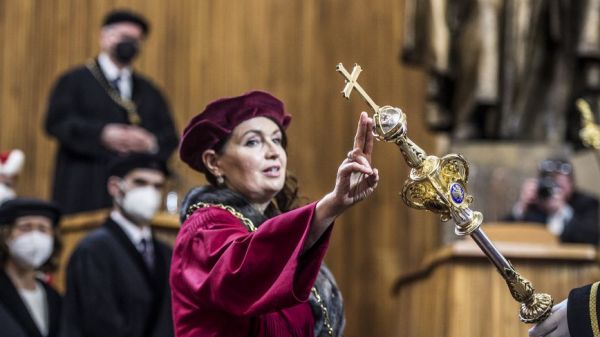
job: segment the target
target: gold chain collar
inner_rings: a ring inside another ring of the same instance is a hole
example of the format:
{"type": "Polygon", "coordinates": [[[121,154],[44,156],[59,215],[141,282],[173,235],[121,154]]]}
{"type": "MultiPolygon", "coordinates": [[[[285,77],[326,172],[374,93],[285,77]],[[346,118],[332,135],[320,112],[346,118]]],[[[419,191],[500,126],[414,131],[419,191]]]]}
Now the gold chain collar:
{"type": "Polygon", "coordinates": [[[196,211],[201,208],[212,207],[220,208],[229,212],[241,221],[250,233],[256,231],[256,228],[251,220],[247,218],[241,213],[232,207],[227,205],[199,202],[189,207],[186,213],[186,220],[190,216],[196,211]]]}
{"type": "MultiPolygon", "coordinates": [[[[214,207],[222,209],[227,211],[240,220],[248,230],[249,232],[253,232],[257,229],[254,225],[252,221],[243,215],[243,214],[232,207],[227,205],[199,202],[189,207],[186,212],[186,219],[199,209],[209,207],[214,207]]],[[[323,315],[323,322],[329,336],[333,337],[333,329],[331,325],[328,310],[324,304],[322,299],[315,286],[310,289],[322,311],[323,315]]]]}
{"type": "Polygon", "coordinates": [[[89,60],[86,64],[86,66],[90,71],[97,81],[103,88],[112,100],[121,107],[126,110],[128,117],[129,122],[134,125],[139,125],[141,122],[141,118],[137,110],[137,106],[134,101],[127,99],[123,99],[120,95],[116,90],[105,83],[104,76],[100,73],[101,71],[97,65],[95,60],[89,60]]]}

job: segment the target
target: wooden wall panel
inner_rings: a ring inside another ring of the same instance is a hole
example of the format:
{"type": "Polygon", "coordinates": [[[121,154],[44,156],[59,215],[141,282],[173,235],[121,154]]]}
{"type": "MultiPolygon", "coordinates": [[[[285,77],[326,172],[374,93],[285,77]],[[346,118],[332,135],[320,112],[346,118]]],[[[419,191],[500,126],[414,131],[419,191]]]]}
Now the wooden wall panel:
{"type": "MultiPolygon", "coordinates": [[[[310,200],[318,198],[332,187],[337,166],[350,148],[357,116],[367,106],[354,94],[350,103],[340,98],[344,80],[335,72],[335,65],[342,61],[348,68],[356,61],[365,69],[359,80],[378,103],[401,105],[408,114],[411,138],[428,151],[433,151],[433,139],[423,128],[420,112],[423,108],[424,76],[401,65],[398,60],[404,4],[399,0],[344,1],[222,0],[163,0],[52,0],[0,0],[0,149],[19,147],[27,153],[28,158],[19,189],[22,195],[48,197],[56,144],[43,132],[42,123],[49,92],[57,76],[70,67],[83,62],[97,53],[99,24],[105,11],[115,7],[129,7],[144,13],[152,23],[152,32],[135,67],[151,77],[162,88],[172,104],[177,126],[181,130],[187,121],[210,101],[218,97],[236,95],[254,88],[268,90],[284,100],[294,119],[290,130],[290,167],[300,179],[303,194],[310,200]]],[[[347,213],[338,220],[327,261],[336,275],[347,304],[347,336],[393,336],[396,305],[389,291],[396,276],[417,264],[425,252],[436,246],[437,229],[430,216],[406,209],[397,194],[408,172],[398,150],[391,144],[376,144],[374,160],[382,175],[380,188],[372,198],[347,213]]],[[[171,163],[178,174],[177,187],[183,193],[192,186],[204,182],[200,176],[187,168],[174,157],[171,163]]]]}

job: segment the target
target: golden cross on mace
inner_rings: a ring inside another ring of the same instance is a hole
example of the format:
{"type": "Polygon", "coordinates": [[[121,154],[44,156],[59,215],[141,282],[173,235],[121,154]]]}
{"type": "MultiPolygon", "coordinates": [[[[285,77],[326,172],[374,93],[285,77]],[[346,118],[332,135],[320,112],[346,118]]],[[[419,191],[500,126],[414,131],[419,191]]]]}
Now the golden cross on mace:
{"type": "Polygon", "coordinates": [[[350,98],[350,95],[353,89],[357,90],[373,110],[376,114],[379,110],[379,106],[376,104],[374,102],[357,81],[358,76],[362,72],[362,68],[357,64],[354,65],[353,69],[351,74],[346,70],[342,63],[338,63],[335,70],[342,74],[346,79],[346,84],[342,92],[343,96],[348,99],[350,98]]]}
{"type": "Polygon", "coordinates": [[[468,162],[459,154],[448,154],[441,158],[427,154],[407,137],[407,127],[406,116],[401,109],[390,106],[378,107],[357,81],[362,69],[357,63],[350,74],[340,62],[335,68],[347,81],[342,93],[348,100],[353,89],[358,91],[375,113],[373,116],[375,137],[379,140],[396,143],[411,170],[401,193],[403,201],[411,208],[424,209],[439,214],[442,221],[454,220],[455,226],[455,233],[462,236],[469,235],[497,269],[507,284],[510,292],[514,299],[521,303],[519,318],[526,323],[534,323],[542,321],[550,315],[553,303],[552,296],[542,293],[536,293],[532,283],[521,276],[492,243],[481,228],[483,217],[482,213],[469,209],[474,198],[466,190],[469,170],[468,162]]]}
{"type": "Polygon", "coordinates": [[[406,137],[406,116],[401,109],[389,106],[380,106],[376,104],[357,81],[358,77],[363,69],[357,64],[355,64],[351,74],[346,69],[340,62],[336,67],[336,71],[340,73],[346,80],[346,84],[342,92],[343,96],[349,100],[352,90],[357,90],[374,112],[373,118],[375,123],[375,135],[378,140],[388,141],[397,143],[401,138],[405,143],[410,144],[411,149],[408,153],[409,158],[408,162],[411,167],[418,165],[424,158],[419,157],[422,150],[406,137]]]}

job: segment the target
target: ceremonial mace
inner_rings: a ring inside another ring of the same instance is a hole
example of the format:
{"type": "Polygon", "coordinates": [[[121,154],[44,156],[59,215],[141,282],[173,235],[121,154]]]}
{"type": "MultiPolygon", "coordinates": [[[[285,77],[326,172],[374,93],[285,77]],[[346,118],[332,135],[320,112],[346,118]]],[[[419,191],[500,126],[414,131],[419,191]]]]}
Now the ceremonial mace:
{"type": "Polygon", "coordinates": [[[494,265],[506,282],[513,298],[521,304],[519,315],[520,320],[525,323],[536,323],[544,320],[550,315],[553,304],[552,296],[544,293],[536,293],[532,283],[520,275],[511,264],[496,248],[480,227],[483,217],[482,213],[469,209],[474,198],[467,193],[466,187],[469,167],[467,161],[459,154],[449,154],[441,158],[428,154],[407,137],[407,123],[406,116],[400,108],[389,106],[378,106],[356,81],[362,69],[357,63],[350,74],[340,62],[335,69],[345,78],[346,84],[341,94],[348,100],[353,89],[361,95],[374,112],[374,135],[377,140],[395,143],[399,148],[406,162],[411,169],[408,179],[405,181],[401,195],[407,206],[418,209],[425,209],[440,215],[442,221],[454,220],[455,226],[455,233],[460,236],[470,235],[476,243],[494,265]]]}

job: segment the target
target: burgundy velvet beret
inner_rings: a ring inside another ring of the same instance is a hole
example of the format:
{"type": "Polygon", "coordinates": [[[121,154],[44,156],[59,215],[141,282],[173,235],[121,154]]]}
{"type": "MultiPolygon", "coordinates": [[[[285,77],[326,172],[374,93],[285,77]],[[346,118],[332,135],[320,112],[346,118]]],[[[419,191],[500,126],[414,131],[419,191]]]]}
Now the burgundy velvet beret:
{"type": "Polygon", "coordinates": [[[202,113],[195,116],[184,129],[179,148],[179,153],[181,160],[197,171],[207,172],[202,160],[202,155],[207,149],[212,149],[220,142],[228,137],[233,131],[236,126],[245,121],[257,117],[268,117],[280,126],[283,130],[287,129],[292,117],[286,113],[282,102],[270,94],[262,91],[253,91],[239,96],[220,99],[208,104],[202,113]]]}

